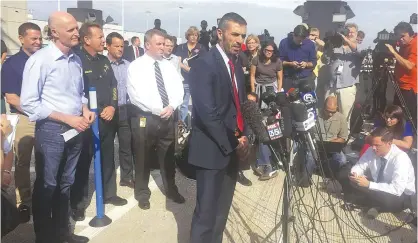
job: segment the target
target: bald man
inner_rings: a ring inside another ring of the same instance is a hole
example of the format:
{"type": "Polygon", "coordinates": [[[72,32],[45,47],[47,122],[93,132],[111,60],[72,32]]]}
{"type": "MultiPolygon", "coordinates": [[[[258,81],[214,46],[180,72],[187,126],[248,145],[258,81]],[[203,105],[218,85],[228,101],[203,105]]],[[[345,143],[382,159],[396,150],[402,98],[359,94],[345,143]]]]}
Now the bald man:
{"type": "MultiPolygon", "coordinates": [[[[348,127],[347,122],[343,114],[338,111],[337,98],[333,96],[329,96],[325,101],[324,108],[319,112],[318,116],[318,120],[320,127],[320,134],[323,141],[339,143],[345,143],[346,139],[348,139],[348,127]]],[[[329,166],[324,163],[323,167],[325,171],[329,168],[331,169],[334,176],[336,175],[342,165],[346,164],[346,158],[343,152],[335,153],[337,152],[326,153],[326,157],[331,165],[329,166]]],[[[306,164],[306,170],[303,170],[303,174],[302,179],[299,185],[305,187],[310,185],[310,178],[313,172],[316,167],[314,160],[311,153],[307,153],[306,164]]],[[[315,138],[317,141],[321,141],[317,134],[315,134],[315,138]]],[[[320,157],[324,160],[321,162],[326,162],[325,158],[320,157]]],[[[327,175],[332,174],[330,173],[326,173],[327,175]]],[[[317,146],[321,146],[320,144],[317,146]]]]}
{"type": "Polygon", "coordinates": [[[55,12],[50,17],[48,21],[51,31],[51,41],[50,45],[40,50],[30,57],[26,63],[23,75],[23,80],[21,96],[21,108],[29,117],[30,121],[36,122],[35,137],[35,163],[36,177],[33,193],[33,219],[36,238],[36,243],[66,242],[70,243],[83,242],[89,242],[88,238],[75,235],[71,233],[69,225],[69,206],[70,188],[74,181],[76,166],[82,147],[82,140],[81,135],[76,135],[66,141],[62,135],[71,130],[79,132],[85,131],[95,119],[95,114],[87,108],[87,100],[84,95],[84,85],[81,61],[79,57],[72,52],[71,48],[78,44],[79,35],[77,22],[72,15],[64,12],[55,12]]]}

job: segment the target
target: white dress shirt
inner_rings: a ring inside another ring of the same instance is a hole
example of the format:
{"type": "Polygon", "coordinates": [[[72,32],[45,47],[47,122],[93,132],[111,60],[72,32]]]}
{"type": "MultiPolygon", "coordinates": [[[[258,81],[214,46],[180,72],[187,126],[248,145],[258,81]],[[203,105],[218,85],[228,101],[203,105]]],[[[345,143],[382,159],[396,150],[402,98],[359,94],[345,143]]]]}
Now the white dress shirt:
{"type": "MultiPolygon", "coordinates": [[[[407,195],[411,195],[415,193],[415,180],[414,169],[410,159],[406,153],[398,148],[396,145],[392,144],[391,148],[388,154],[384,157],[387,161],[386,166],[383,172],[383,177],[380,183],[374,182],[370,182],[369,187],[370,190],[381,191],[395,195],[400,196],[404,193],[407,195]]],[[[364,175],[365,171],[369,170],[374,181],[377,181],[380,168],[382,164],[381,158],[377,156],[371,146],[362,156],[355,166],[352,167],[351,172],[355,172],[358,175],[364,175]]]]}
{"type": "Polygon", "coordinates": [[[134,52],[135,59],[136,59],[140,56],[140,52],[139,47],[135,46],[132,45],[134,52]]]}
{"type": "MultiPolygon", "coordinates": [[[[220,46],[219,44],[216,44],[216,47],[221,54],[221,56],[222,56],[226,66],[228,70],[228,72],[230,75],[231,78],[231,72],[229,62],[229,58],[224,51],[220,46]]],[[[236,76],[234,72],[235,84],[235,85],[237,89],[238,93],[239,93],[237,82],[236,76]]],[[[232,83],[232,78],[231,81],[232,83]]],[[[235,68],[236,70],[236,67],[235,68]]]]}
{"type": "MultiPolygon", "coordinates": [[[[150,112],[155,115],[159,116],[164,107],[159,93],[155,76],[155,60],[145,53],[144,55],[133,61],[129,66],[128,71],[127,90],[131,103],[140,109],[145,112],[150,112]]],[[[159,65],[164,82],[165,87],[169,100],[169,105],[175,109],[183,103],[183,99],[184,93],[182,79],[176,68],[167,60],[163,59],[157,61],[159,65]]]]}

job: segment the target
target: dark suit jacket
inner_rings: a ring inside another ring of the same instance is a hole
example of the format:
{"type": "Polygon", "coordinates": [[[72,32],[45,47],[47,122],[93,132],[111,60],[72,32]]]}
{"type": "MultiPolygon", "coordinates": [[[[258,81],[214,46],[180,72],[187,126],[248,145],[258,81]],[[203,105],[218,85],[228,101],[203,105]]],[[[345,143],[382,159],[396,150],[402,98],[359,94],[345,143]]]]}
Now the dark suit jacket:
{"type": "MultiPolygon", "coordinates": [[[[222,169],[227,166],[235,152],[234,150],[238,145],[238,141],[234,134],[237,127],[236,116],[237,112],[234,100],[231,78],[230,74],[220,52],[215,47],[194,61],[190,74],[190,80],[189,85],[193,103],[192,118],[192,132],[189,144],[189,163],[203,168],[212,169],[222,169]]],[[[235,73],[239,96],[241,103],[246,99],[243,71],[240,62],[235,62],[235,73]]]]}
{"type": "MultiPolygon", "coordinates": [[[[135,60],[135,55],[134,50],[132,46],[133,45],[131,45],[124,48],[124,52],[122,58],[128,60],[126,61],[133,62],[131,61],[135,60]]],[[[144,55],[144,49],[140,47],[138,47],[139,49],[139,54],[140,56],[144,55]]]]}

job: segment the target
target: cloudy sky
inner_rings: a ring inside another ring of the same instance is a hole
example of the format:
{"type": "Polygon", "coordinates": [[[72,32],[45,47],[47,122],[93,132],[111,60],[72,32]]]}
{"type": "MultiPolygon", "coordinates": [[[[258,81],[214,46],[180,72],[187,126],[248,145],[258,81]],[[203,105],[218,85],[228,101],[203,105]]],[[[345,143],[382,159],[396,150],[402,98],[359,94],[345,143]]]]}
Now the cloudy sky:
{"type": "MultiPolygon", "coordinates": [[[[170,34],[177,36],[179,23],[178,18],[180,10],[181,22],[180,28],[182,37],[189,26],[199,26],[201,20],[206,19],[210,27],[216,24],[216,19],[221,17],[224,13],[233,11],[243,16],[248,21],[248,33],[262,34],[263,29],[268,29],[271,35],[275,37],[276,43],[301,22],[301,18],[293,13],[294,9],[305,1],[281,0],[226,0],[162,1],[147,1],[139,0],[133,1],[125,0],[124,5],[126,30],[142,32],[146,30],[147,18],[151,29],[154,18],[160,18],[162,22],[162,28],[166,29],[170,34]]],[[[360,29],[366,33],[365,46],[371,45],[376,36],[377,32],[385,28],[391,31],[396,24],[401,21],[409,22],[409,18],[412,13],[417,11],[417,1],[347,1],[356,16],[348,21],[357,23],[360,29]]],[[[76,6],[76,0],[47,1],[27,0],[29,10],[31,10],[35,19],[46,20],[51,12],[58,9],[58,1],[62,10],[76,6]]],[[[122,24],[122,1],[93,0],[93,8],[102,10],[104,18],[111,15],[116,23],[122,24]]]]}

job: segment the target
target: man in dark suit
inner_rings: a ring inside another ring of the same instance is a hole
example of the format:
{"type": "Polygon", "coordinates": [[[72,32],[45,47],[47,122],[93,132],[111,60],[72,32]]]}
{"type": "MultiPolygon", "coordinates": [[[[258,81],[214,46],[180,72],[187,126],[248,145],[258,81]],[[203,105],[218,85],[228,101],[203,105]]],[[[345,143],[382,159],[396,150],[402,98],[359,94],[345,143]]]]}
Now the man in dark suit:
{"type": "Polygon", "coordinates": [[[125,59],[130,62],[134,61],[134,60],[143,55],[144,55],[144,49],[140,47],[140,41],[139,37],[135,36],[131,38],[131,43],[133,43],[129,46],[125,46],[124,51],[123,57],[121,58],[125,59]]]}
{"type": "Polygon", "coordinates": [[[207,53],[196,59],[190,73],[190,79],[191,95],[193,100],[192,127],[189,155],[189,163],[197,166],[196,178],[197,182],[197,202],[192,222],[191,233],[191,243],[221,243],[233,196],[238,175],[239,162],[244,161],[248,153],[248,141],[244,131],[244,124],[240,104],[246,99],[243,69],[236,59],[246,35],[247,23],[241,16],[235,13],[228,13],[221,18],[217,32],[219,43],[207,53]],[[237,133],[242,135],[237,137],[237,133]]]}

